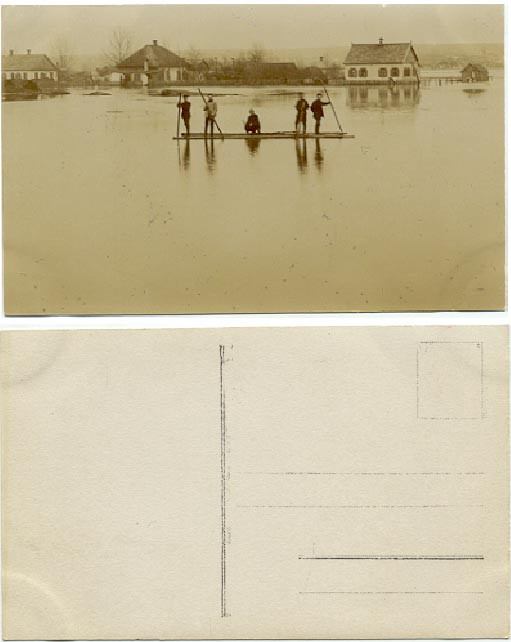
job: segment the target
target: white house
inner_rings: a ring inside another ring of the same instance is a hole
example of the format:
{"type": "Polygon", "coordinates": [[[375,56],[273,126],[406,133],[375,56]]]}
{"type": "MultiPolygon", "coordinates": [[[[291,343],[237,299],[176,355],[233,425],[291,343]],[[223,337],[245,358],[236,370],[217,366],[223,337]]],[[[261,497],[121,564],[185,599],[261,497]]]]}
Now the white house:
{"type": "Polygon", "coordinates": [[[346,80],[348,84],[380,84],[392,81],[399,83],[411,83],[419,81],[419,62],[418,57],[411,43],[394,43],[384,44],[382,37],[377,44],[353,44],[345,60],[345,66],[346,80]]]}
{"type": "Polygon", "coordinates": [[[58,81],[58,69],[50,59],[44,54],[33,54],[29,48],[26,54],[15,54],[12,49],[8,55],[2,55],[2,80],[8,80],[58,81]]]}

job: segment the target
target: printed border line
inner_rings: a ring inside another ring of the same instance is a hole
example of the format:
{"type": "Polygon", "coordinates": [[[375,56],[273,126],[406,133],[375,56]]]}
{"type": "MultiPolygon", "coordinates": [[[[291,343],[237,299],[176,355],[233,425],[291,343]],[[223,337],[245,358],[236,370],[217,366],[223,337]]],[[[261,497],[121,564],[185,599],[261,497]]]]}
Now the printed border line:
{"type": "Polygon", "coordinates": [[[220,370],[220,439],[221,442],[220,457],[221,491],[221,617],[227,617],[226,602],[226,438],[225,405],[224,373],[225,355],[225,346],[220,344],[219,348],[220,370]]]}

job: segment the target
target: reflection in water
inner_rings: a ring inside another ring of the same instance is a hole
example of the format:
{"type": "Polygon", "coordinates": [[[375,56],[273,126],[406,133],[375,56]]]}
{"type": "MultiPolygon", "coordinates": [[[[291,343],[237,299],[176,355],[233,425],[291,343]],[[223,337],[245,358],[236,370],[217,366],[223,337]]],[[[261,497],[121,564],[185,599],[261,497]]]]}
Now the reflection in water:
{"type": "Polygon", "coordinates": [[[249,151],[251,156],[255,155],[259,149],[261,141],[261,139],[251,138],[246,138],[245,141],[247,147],[249,151]]]}
{"type": "Polygon", "coordinates": [[[324,159],[319,139],[315,139],[315,153],[314,158],[316,167],[321,171],[322,170],[323,162],[324,159]]]}
{"type": "Polygon", "coordinates": [[[477,96],[487,91],[483,88],[464,88],[463,91],[466,95],[470,98],[477,96]]]}
{"type": "Polygon", "coordinates": [[[359,86],[351,85],[347,87],[346,98],[346,105],[353,109],[361,109],[375,108],[392,109],[409,108],[417,106],[420,101],[420,90],[417,84],[401,86],[399,85],[387,86],[373,86],[363,85],[359,86]]]}
{"type": "MultiPolygon", "coordinates": [[[[503,127],[504,79],[502,75],[485,85],[486,91],[470,97],[460,85],[424,89],[419,107],[392,108],[390,89],[385,85],[369,86],[366,100],[390,105],[356,109],[345,106],[349,86],[328,88],[343,125],[356,139],[319,141],[324,158],[321,172],[315,139],[308,139],[308,167],[304,163],[304,139],[263,140],[254,158],[243,141],[214,140],[216,163],[213,175],[208,170],[204,140],[180,140],[180,157],[166,134],[175,131],[175,106],[167,99],[150,98],[131,89],[109,88],[113,95],[93,98],[74,91],[61,99],[3,103],[5,280],[7,310],[21,314],[203,312],[268,311],[419,309],[494,307],[502,300],[504,276],[504,254],[501,242],[504,217],[503,127]],[[321,225],[307,213],[323,211],[332,219],[321,225]],[[59,243],[47,242],[45,230],[59,229],[59,243]],[[292,263],[295,277],[282,281],[274,275],[286,276],[292,263]],[[77,162],[87,180],[75,180],[77,162]],[[483,260],[476,259],[483,245],[489,249],[483,260]],[[262,265],[261,246],[272,265],[262,265]],[[96,142],[101,154],[88,153],[96,142]],[[427,243],[442,233],[441,243],[427,243]],[[467,180],[467,176],[483,176],[485,180],[467,180]],[[331,216],[341,207],[343,216],[331,216]],[[122,228],[124,238],[114,242],[122,228]]],[[[265,103],[256,108],[267,132],[291,128],[296,98],[288,86],[254,90],[265,103]],[[281,92],[266,98],[264,91],[281,92]]],[[[254,105],[253,95],[222,97],[220,125],[224,131],[242,131],[241,118],[254,105]]],[[[400,86],[396,91],[404,103],[414,100],[417,88],[400,86]]],[[[196,132],[202,131],[199,102],[195,103],[196,132]]],[[[334,129],[334,119],[327,113],[324,129],[334,129]]]]}
{"type": "Polygon", "coordinates": [[[306,138],[300,138],[302,139],[296,138],[296,150],[297,162],[298,168],[301,173],[305,173],[307,170],[307,153],[306,138]]]}
{"type": "Polygon", "coordinates": [[[214,139],[205,138],[205,153],[207,169],[209,173],[213,174],[216,168],[216,160],[214,143],[214,139]]]}
{"type": "Polygon", "coordinates": [[[178,140],[178,146],[179,162],[181,168],[181,166],[186,170],[188,170],[190,166],[190,140],[186,139],[181,158],[181,151],[180,146],[178,140]]]}

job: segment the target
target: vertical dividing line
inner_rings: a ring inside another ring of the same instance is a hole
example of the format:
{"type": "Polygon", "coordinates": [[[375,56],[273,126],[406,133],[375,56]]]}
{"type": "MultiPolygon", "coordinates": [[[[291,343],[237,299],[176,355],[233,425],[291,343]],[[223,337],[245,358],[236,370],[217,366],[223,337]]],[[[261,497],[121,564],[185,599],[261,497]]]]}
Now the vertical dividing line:
{"type": "Polygon", "coordinates": [[[220,411],[221,433],[221,460],[220,464],[221,474],[221,617],[227,617],[226,604],[226,439],[225,406],[224,374],[225,354],[225,345],[219,345],[220,369],[220,411]]]}
{"type": "Polygon", "coordinates": [[[419,358],[420,342],[417,346],[416,355],[416,411],[417,419],[419,419],[419,358]]]}
{"type": "Polygon", "coordinates": [[[484,419],[484,355],[483,351],[484,349],[484,345],[482,341],[480,343],[480,356],[481,378],[481,397],[480,401],[481,409],[481,419],[484,419]]]}

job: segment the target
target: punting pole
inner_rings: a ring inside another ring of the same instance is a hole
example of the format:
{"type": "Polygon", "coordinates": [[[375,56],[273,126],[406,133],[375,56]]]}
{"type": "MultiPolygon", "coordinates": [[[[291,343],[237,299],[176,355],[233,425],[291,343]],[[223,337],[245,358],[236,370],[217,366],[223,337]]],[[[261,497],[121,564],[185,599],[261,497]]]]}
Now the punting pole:
{"type": "Polygon", "coordinates": [[[180,92],[179,97],[177,112],[176,135],[179,142],[180,134],[180,127],[181,113],[182,107],[180,106],[181,104],[181,94],[180,92]]]}
{"type": "Polygon", "coordinates": [[[330,104],[336,121],[339,129],[342,134],[343,130],[337,115],[333,104],[331,100],[327,89],[325,85],[323,85],[324,90],[330,104]]]}
{"type": "MultiPolygon", "coordinates": [[[[215,116],[214,121],[214,122],[223,140],[223,133],[219,126],[215,116]]],[[[207,102],[200,88],[198,88],[199,93],[203,100],[206,105],[207,103],[207,102]]]]}

